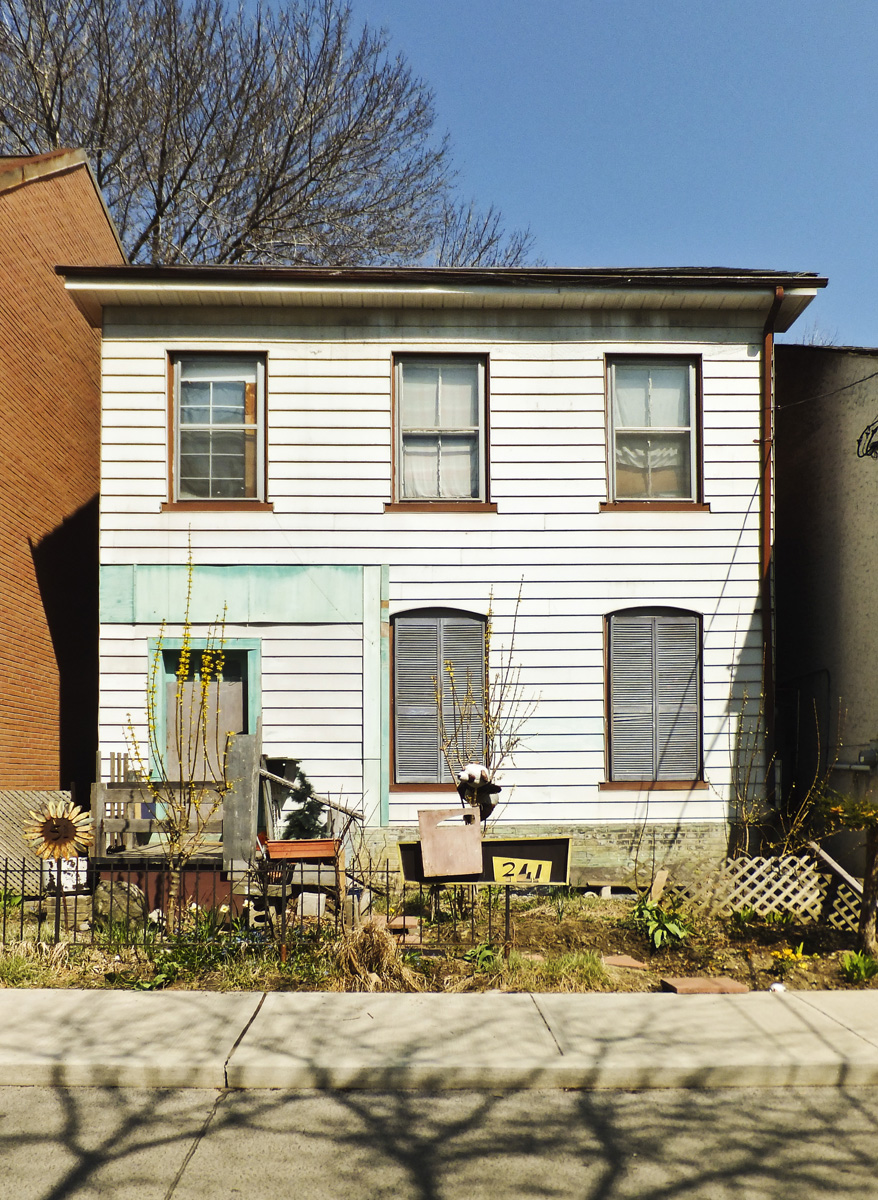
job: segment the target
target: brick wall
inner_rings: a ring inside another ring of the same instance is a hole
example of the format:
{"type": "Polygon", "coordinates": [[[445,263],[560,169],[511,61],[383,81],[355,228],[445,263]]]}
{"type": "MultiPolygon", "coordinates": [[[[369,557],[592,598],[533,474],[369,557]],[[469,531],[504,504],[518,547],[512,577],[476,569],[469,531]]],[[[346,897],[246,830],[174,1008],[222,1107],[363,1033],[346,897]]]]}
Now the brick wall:
{"type": "Polygon", "coordinates": [[[0,458],[3,495],[0,522],[0,788],[68,786],[95,747],[96,713],[89,745],[87,709],[94,682],[88,678],[89,645],[96,647],[96,539],[92,538],[99,481],[99,337],[74,306],[53,268],[58,264],[90,265],[122,262],[122,256],[84,161],[65,171],[43,175],[0,193],[0,400],[3,416],[0,458]],[[80,667],[86,673],[80,685],[75,676],[80,667]]]}

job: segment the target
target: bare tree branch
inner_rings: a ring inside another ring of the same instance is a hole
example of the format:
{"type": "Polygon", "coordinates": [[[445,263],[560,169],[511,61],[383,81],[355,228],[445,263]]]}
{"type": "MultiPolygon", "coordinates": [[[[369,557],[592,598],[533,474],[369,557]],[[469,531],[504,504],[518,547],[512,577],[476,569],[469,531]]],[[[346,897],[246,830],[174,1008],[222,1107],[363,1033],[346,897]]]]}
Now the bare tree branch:
{"type": "Polygon", "coordinates": [[[350,8],[341,0],[294,0],[284,8],[231,9],[226,0],[0,0],[0,152],[29,155],[67,146],[85,147],[133,262],[293,263],[338,265],[431,262],[441,265],[517,265],[524,261],[532,242],[529,232],[507,234],[493,205],[483,213],[456,201],[448,140],[436,136],[432,94],[401,57],[389,57],[384,32],[353,29],[350,8]]]}

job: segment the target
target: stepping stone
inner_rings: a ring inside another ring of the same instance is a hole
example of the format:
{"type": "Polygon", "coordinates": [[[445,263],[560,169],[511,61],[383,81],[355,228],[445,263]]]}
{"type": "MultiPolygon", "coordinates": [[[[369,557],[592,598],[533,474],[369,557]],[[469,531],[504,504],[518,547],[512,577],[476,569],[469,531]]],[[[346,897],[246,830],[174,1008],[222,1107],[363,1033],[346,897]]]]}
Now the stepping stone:
{"type": "Polygon", "coordinates": [[[708,978],[690,977],[665,977],[661,979],[661,986],[664,991],[680,994],[741,994],[750,992],[749,986],[725,976],[708,978]]]}
{"type": "Polygon", "coordinates": [[[408,916],[396,916],[386,922],[386,927],[390,932],[399,933],[406,932],[419,929],[420,922],[418,917],[408,916]]]}
{"type": "Polygon", "coordinates": [[[647,970],[647,964],[628,955],[624,954],[620,955],[609,955],[603,957],[603,962],[605,966],[610,966],[640,970],[647,970]]]}

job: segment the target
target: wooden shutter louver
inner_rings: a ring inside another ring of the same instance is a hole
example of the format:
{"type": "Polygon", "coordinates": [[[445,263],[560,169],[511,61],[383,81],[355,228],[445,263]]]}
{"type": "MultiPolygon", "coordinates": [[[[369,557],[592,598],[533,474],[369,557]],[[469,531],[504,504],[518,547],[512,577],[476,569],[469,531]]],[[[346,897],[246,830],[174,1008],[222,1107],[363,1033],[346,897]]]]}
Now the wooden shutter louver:
{"type": "Polygon", "coordinates": [[[660,780],[694,780],[700,775],[698,670],[700,634],[698,620],[693,617],[656,617],[656,724],[657,758],[655,779],[660,780]]]}
{"type": "Polygon", "coordinates": [[[611,716],[610,728],[611,750],[611,776],[613,780],[628,781],[653,779],[655,757],[654,688],[654,643],[652,619],[644,616],[614,617],[611,624],[610,661],[611,716]]]}
{"type": "Polygon", "coordinates": [[[691,781],[701,776],[700,723],[700,623],[695,615],[640,612],[614,615],[610,621],[610,778],[619,781],[691,781]]]}
{"type": "Polygon", "coordinates": [[[394,733],[397,782],[435,782],[438,777],[440,760],[434,681],[439,675],[439,627],[435,618],[420,620],[408,619],[395,622],[394,657],[394,688],[395,714],[394,733]]]}
{"type": "MultiPolygon", "coordinates": [[[[442,693],[442,712],[446,728],[450,734],[459,722],[445,664],[451,663],[459,703],[464,699],[470,679],[480,715],[484,696],[484,624],[481,620],[462,616],[430,614],[416,617],[401,616],[394,621],[394,725],[395,781],[399,783],[446,783],[455,782],[442,754],[435,681],[439,681],[442,693]]],[[[460,743],[479,757],[485,752],[481,716],[474,713],[461,730],[460,743]]]]}
{"type": "MultiPolygon", "coordinates": [[[[442,696],[443,716],[447,736],[457,731],[456,742],[457,755],[462,759],[460,767],[471,761],[482,762],[484,758],[484,728],[482,715],[484,702],[484,623],[471,619],[443,618],[441,626],[442,634],[442,696]],[[468,690],[471,690],[475,704],[467,709],[464,703],[468,690]],[[446,664],[451,664],[454,678],[454,692],[452,690],[446,664]]],[[[441,778],[442,782],[455,782],[443,757],[441,778]]]]}

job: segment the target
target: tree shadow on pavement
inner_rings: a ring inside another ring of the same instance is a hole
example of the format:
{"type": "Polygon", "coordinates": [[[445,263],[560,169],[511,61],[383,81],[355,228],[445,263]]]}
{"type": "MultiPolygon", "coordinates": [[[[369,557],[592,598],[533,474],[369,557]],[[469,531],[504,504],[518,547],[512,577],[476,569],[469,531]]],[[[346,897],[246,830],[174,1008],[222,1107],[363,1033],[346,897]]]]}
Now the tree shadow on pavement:
{"type": "Polygon", "coordinates": [[[678,1197],[790,1200],[813,1196],[858,1197],[875,1194],[874,1148],[878,1123],[878,1088],[798,1088],[638,1091],[378,1092],[153,1090],[57,1087],[0,1089],[0,1196],[24,1200],[57,1200],[104,1195],[182,1200],[208,1196],[274,1200],[294,1194],[306,1200],[399,1197],[414,1200],[475,1200],[483,1196],[546,1200],[671,1200],[678,1197]]]}

